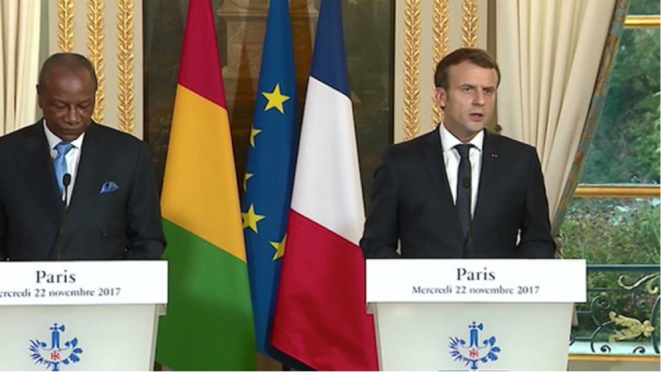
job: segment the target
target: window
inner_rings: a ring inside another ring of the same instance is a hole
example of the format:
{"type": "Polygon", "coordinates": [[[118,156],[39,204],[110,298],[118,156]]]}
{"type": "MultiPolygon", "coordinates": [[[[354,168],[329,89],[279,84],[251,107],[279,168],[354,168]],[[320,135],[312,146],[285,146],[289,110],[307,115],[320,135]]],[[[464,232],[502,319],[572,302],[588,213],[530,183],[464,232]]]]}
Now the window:
{"type": "Polygon", "coordinates": [[[660,58],[659,1],[632,0],[613,69],[605,104],[596,133],[589,150],[573,203],[569,207],[561,232],[566,258],[585,258],[588,263],[588,302],[577,306],[578,326],[573,331],[572,353],[659,355],[659,285],[660,203],[659,196],[660,172],[659,167],[660,145],[660,58]],[[635,329],[630,322],[642,325],[635,329]]]}

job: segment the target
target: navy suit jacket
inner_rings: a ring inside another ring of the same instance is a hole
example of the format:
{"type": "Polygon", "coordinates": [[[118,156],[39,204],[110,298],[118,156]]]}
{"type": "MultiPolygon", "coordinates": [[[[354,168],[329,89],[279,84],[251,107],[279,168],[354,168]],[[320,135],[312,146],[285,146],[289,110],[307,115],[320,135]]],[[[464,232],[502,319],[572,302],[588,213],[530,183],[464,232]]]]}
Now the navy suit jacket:
{"type": "Polygon", "coordinates": [[[381,166],[376,170],[371,199],[371,207],[366,220],[364,234],[360,244],[366,258],[515,258],[553,258],[555,251],[555,245],[550,233],[549,210],[541,166],[535,149],[528,145],[503,136],[485,131],[480,180],[477,201],[473,217],[473,251],[467,249],[460,225],[458,212],[451,195],[443,158],[443,150],[439,134],[436,130],[410,141],[394,145],[386,150],[381,166]],[[401,244],[401,254],[397,254],[398,243],[401,244]]]}
{"type": "Polygon", "coordinates": [[[64,206],[59,195],[48,144],[41,121],[0,138],[0,260],[30,261],[57,260],[157,259],[161,257],[166,245],[163,231],[158,191],[145,143],[130,135],[93,122],[86,132],[81,151],[80,160],[70,204],[65,215],[64,206]],[[112,192],[100,193],[106,182],[113,182],[119,187],[112,192]],[[60,234],[61,247],[55,247],[60,234]]]}

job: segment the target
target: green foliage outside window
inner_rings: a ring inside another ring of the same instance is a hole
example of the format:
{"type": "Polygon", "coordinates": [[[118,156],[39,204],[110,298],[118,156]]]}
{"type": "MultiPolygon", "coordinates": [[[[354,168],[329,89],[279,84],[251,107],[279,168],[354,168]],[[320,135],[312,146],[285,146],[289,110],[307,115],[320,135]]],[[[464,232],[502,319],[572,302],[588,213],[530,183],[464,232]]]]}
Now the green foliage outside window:
{"type": "MultiPolygon", "coordinates": [[[[660,185],[661,130],[660,123],[661,110],[660,99],[660,32],[658,28],[648,29],[633,28],[624,30],[614,65],[604,108],[581,175],[580,185],[609,184],[623,186],[660,185]]],[[[660,200],[639,198],[620,199],[612,198],[576,198],[569,207],[561,231],[565,257],[586,259],[589,265],[659,265],[660,225],[660,200]]],[[[659,340],[659,313],[653,309],[659,295],[652,290],[659,287],[658,266],[643,271],[639,268],[628,272],[616,267],[614,271],[593,271],[588,274],[587,285],[589,290],[588,303],[577,305],[579,325],[571,331],[574,337],[605,343],[618,328],[610,323],[609,312],[642,321],[651,321],[656,330],[652,337],[640,336],[630,341],[637,345],[645,345],[648,354],[655,352],[649,347],[652,339],[659,340]],[[650,287],[632,285],[638,283],[649,283],[650,287]]],[[[631,0],[629,15],[659,15],[660,3],[656,0],[631,0]]]]}
{"type": "Polygon", "coordinates": [[[596,134],[588,154],[581,178],[581,184],[659,184],[659,105],[660,33],[659,29],[626,29],[623,34],[610,83],[605,105],[596,134]]]}

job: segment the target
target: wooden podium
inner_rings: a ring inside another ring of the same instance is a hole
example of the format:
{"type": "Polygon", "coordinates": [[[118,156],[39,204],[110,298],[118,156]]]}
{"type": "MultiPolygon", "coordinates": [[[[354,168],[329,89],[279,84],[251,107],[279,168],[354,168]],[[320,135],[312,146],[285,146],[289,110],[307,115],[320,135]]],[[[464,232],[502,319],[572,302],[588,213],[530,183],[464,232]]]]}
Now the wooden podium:
{"type": "Polygon", "coordinates": [[[586,302],[586,264],[584,260],[503,260],[367,259],[367,293],[368,311],[374,315],[380,366],[380,370],[527,370],[567,370],[571,323],[574,303],[586,302]]]}
{"type": "Polygon", "coordinates": [[[87,261],[61,262],[0,262],[0,370],[29,371],[153,370],[159,316],[164,315],[167,302],[168,265],[166,261],[87,261]]]}

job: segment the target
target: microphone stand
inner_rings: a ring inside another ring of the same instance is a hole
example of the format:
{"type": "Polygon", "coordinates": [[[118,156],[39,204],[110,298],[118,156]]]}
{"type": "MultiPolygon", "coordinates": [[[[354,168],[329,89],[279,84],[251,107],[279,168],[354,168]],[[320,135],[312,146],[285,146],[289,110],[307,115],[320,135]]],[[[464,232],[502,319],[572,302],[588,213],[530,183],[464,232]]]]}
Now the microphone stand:
{"type": "Polygon", "coordinates": [[[473,220],[471,210],[472,202],[471,181],[469,177],[464,177],[463,182],[464,190],[466,194],[467,206],[468,225],[467,238],[466,245],[467,243],[467,257],[472,257],[474,249],[473,244],[473,220]]]}
{"type": "Polygon", "coordinates": [[[64,194],[63,207],[63,215],[60,227],[58,231],[56,242],[57,260],[60,261],[62,253],[64,240],[63,236],[64,234],[64,229],[66,221],[68,205],[68,188],[71,182],[71,175],[67,172],[63,177],[64,194]]]}

